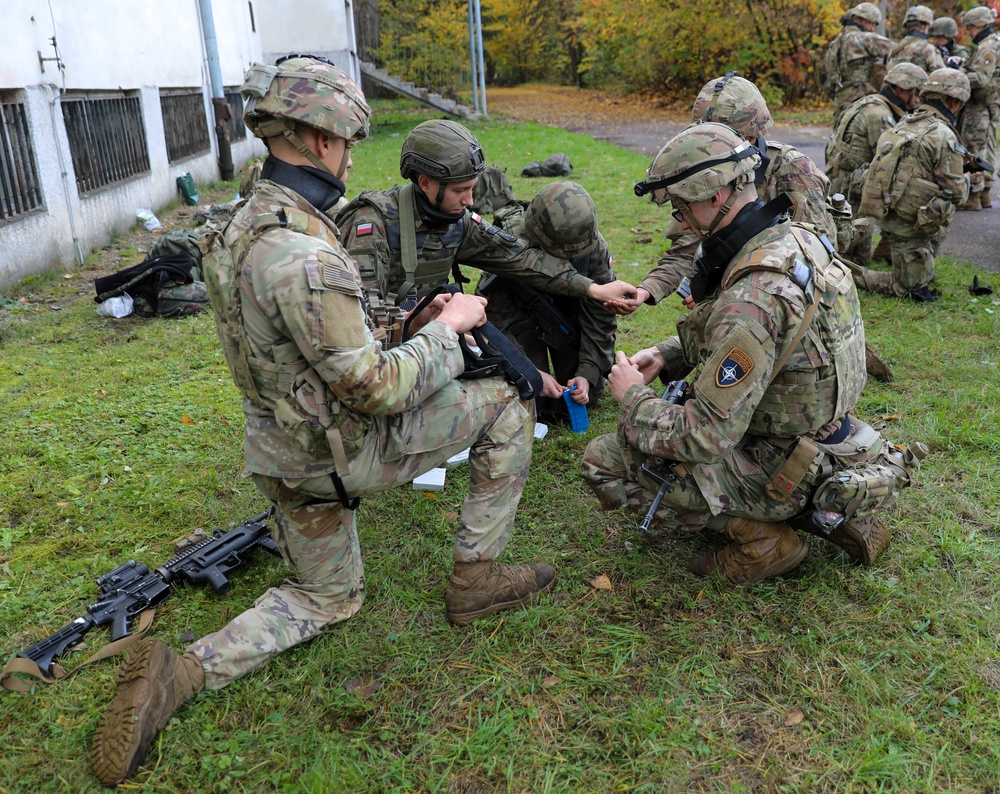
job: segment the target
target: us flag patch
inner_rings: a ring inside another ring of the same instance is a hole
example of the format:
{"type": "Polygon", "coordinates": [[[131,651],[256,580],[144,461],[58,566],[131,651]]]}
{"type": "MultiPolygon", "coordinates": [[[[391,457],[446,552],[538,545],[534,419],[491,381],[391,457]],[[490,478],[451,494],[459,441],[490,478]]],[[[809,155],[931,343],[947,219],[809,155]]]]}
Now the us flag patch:
{"type": "Polygon", "coordinates": [[[734,347],[719,366],[716,375],[716,385],[721,388],[729,388],[741,382],[754,368],[753,360],[744,351],[734,347]]]}
{"type": "Polygon", "coordinates": [[[366,222],[364,223],[360,223],[356,225],[355,233],[357,237],[369,235],[373,233],[373,222],[366,222]]]}

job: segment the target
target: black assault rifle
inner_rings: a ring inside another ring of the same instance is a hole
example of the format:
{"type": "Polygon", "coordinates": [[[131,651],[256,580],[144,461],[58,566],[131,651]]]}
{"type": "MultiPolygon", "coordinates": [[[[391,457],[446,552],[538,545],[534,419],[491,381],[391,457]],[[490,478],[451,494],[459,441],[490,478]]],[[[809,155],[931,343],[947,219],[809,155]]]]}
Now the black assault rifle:
{"type": "MultiPolygon", "coordinates": [[[[55,633],[19,653],[4,672],[3,686],[8,687],[10,667],[20,658],[32,661],[43,674],[42,680],[48,683],[65,676],[54,669],[56,659],[66,651],[82,642],[85,634],[95,626],[109,625],[112,643],[132,635],[136,619],[144,612],[155,607],[170,595],[172,583],[180,581],[201,585],[207,583],[219,594],[225,594],[231,587],[227,574],[242,563],[242,557],[258,546],[276,556],[280,556],[280,550],[269,534],[265,521],[271,513],[269,509],[226,533],[215,527],[211,536],[190,546],[152,572],[143,564],[138,564],[133,560],[123,564],[96,580],[102,594],[97,602],[86,607],[86,614],[76,619],[55,633]]],[[[22,668],[18,672],[31,672],[22,668]]]]}
{"type": "MultiPolygon", "coordinates": [[[[673,469],[674,463],[669,463],[663,468],[644,464],[640,467],[648,476],[660,482],[659,488],[639,527],[641,534],[646,535],[650,529],[663,496],[668,492],[674,492],[673,483],[681,479],[673,469]]],[[[670,404],[680,405],[684,402],[688,385],[685,380],[677,380],[669,383],[662,395],[662,400],[670,404]]]]}

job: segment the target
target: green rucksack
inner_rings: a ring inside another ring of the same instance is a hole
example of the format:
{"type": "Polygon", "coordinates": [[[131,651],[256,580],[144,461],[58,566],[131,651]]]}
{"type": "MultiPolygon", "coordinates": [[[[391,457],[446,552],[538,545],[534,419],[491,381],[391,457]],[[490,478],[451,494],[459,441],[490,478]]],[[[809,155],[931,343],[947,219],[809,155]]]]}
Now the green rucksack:
{"type": "Polygon", "coordinates": [[[505,170],[493,167],[486,167],[479,177],[473,191],[473,210],[481,215],[490,215],[516,198],[506,176],[505,170]]]}

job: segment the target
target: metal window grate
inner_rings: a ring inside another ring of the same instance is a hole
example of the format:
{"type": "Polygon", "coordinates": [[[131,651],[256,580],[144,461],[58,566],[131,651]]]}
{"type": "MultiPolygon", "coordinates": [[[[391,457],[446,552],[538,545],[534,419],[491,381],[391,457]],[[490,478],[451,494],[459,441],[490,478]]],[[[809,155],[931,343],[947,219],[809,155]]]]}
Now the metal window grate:
{"type": "Polygon", "coordinates": [[[169,162],[173,162],[211,149],[203,92],[161,92],[161,110],[169,162]]]}
{"type": "Polygon", "coordinates": [[[67,95],[62,98],[62,109],[78,191],[83,194],[97,190],[109,184],[122,181],[150,170],[146,138],[139,96],[92,97],[67,95]]]}
{"type": "Polygon", "coordinates": [[[4,97],[0,94],[0,220],[6,220],[29,212],[42,206],[39,183],[24,104],[20,102],[3,101],[4,97]]]}
{"type": "Polygon", "coordinates": [[[244,105],[242,97],[238,89],[229,89],[223,93],[230,107],[232,116],[228,124],[231,141],[246,139],[247,129],[243,120],[243,115],[244,105]]]}

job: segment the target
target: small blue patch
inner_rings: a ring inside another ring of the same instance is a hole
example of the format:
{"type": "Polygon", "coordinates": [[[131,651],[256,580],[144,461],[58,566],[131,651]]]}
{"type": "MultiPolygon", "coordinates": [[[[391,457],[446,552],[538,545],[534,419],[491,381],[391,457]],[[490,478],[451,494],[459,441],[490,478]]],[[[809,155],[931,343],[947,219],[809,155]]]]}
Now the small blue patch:
{"type": "Polygon", "coordinates": [[[716,385],[720,388],[729,388],[739,383],[747,377],[754,368],[753,360],[744,351],[734,347],[719,366],[716,375],[716,385]]]}

